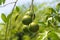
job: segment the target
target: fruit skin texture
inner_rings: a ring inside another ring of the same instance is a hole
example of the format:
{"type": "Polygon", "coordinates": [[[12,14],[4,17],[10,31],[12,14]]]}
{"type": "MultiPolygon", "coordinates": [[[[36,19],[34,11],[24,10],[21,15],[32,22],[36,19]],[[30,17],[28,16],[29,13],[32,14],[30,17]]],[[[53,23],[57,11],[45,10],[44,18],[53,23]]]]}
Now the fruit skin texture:
{"type": "Polygon", "coordinates": [[[25,15],[22,20],[22,22],[24,25],[28,25],[32,22],[32,18],[28,15],[25,15]]]}
{"type": "Polygon", "coordinates": [[[32,13],[32,11],[29,11],[25,14],[31,16],[33,18],[31,19],[35,19],[35,15],[36,14],[32,13]]]}
{"type": "Polygon", "coordinates": [[[39,25],[37,23],[33,22],[29,25],[29,30],[32,32],[37,32],[39,29],[39,25]]]}
{"type": "Polygon", "coordinates": [[[29,32],[28,27],[30,26],[24,25],[23,28],[24,26],[23,30],[24,34],[28,34],[29,32]]]}

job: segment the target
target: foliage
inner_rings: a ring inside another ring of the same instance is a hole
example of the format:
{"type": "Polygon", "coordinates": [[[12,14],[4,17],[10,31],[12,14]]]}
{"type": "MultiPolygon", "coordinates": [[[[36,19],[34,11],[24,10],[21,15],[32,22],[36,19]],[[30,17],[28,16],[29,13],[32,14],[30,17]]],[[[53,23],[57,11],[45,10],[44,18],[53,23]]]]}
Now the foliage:
{"type": "Polygon", "coordinates": [[[5,3],[5,0],[0,0],[0,5],[5,3]]]}
{"type": "MultiPolygon", "coordinates": [[[[5,36],[8,40],[60,40],[60,35],[59,37],[60,33],[60,16],[59,9],[60,11],[59,6],[58,8],[56,4],[56,8],[48,7],[50,6],[43,7],[44,5],[43,3],[43,5],[41,4],[37,6],[35,4],[34,7],[35,20],[34,18],[33,22],[37,22],[37,23],[39,26],[39,30],[38,31],[34,33],[29,30],[29,25],[32,26],[30,24],[28,25],[24,25],[22,22],[23,17],[26,15],[26,11],[27,12],[31,9],[29,8],[25,9],[25,11],[22,10],[24,10],[22,6],[18,7],[17,5],[15,9],[14,7],[13,13],[8,14],[8,16],[5,16],[4,12],[3,14],[2,12],[1,17],[4,23],[0,23],[1,30],[0,31],[0,40],[5,40],[5,36]],[[7,30],[7,35],[6,35],[5,31],[6,33],[6,28],[7,30]],[[44,8],[42,10],[41,7],[42,9],[42,7],[44,8]],[[58,10],[58,11],[57,12],[57,10],[58,10]],[[41,9],[41,10],[40,10],[40,9],[41,9]]],[[[33,27],[30,28],[33,32],[33,28],[33,27]],[[31,29],[31,28],[32,28],[32,29],[31,29]]],[[[1,3],[1,2],[0,1],[0,3],[1,3]]],[[[27,15],[28,15],[28,14],[27,13],[27,15]]],[[[29,17],[30,17],[30,16],[29,15],[29,17]]],[[[26,21],[25,20],[25,22],[26,22],[26,21]]],[[[34,26],[35,26],[35,25],[34,24],[34,26]]],[[[34,30],[35,30],[35,29],[34,28],[34,30]]]]}

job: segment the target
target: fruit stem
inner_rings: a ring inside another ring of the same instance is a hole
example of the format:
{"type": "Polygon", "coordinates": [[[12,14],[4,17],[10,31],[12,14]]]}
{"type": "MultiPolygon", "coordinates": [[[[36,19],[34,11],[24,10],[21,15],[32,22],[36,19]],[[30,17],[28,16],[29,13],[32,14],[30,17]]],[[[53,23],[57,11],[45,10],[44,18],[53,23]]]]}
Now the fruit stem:
{"type": "Polygon", "coordinates": [[[8,23],[6,23],[6,27],[5,36],[5,40],[7,40],[7,38],[8,32],[7,34],[8,30],[8,23]]]}
{"type": "Polygon", "coordinates": [[[32,0],[31,7],[32,14],[34,12],[34,8],[33,10],[34,7],[33,2],[35,0],[32,0]]]}

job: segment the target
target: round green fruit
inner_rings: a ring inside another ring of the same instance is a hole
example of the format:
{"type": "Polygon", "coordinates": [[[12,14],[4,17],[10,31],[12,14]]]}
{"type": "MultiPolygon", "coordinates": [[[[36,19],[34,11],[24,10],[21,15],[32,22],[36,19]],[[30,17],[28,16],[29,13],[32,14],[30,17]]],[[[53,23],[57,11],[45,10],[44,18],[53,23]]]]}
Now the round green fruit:
{"type": "Polygon", "coordinates": [[[35,14],[31,11],[29,11],[25,14],[31,16],[33,18],[31,19],[35,19],[35,14]]]}
{"type": "Polygon", "coordinates": [[[29,25],[29,31],[33,32],[37,32],[39,29],[39,25],[37,23],[33,22],[29,25]]]}
{"type": "Polygon", "coordinates": [[[24,25],[28,25],[32,22],[32,18],[28,15],[25,15],[22,20],[22,22],[24,25]]]}
{"type": "Polygon", "coordinates": [[[60,6],[60,4],[59,2],[56,6],[56,7],[60,6]]]}
{"type": "Polygon", "coordinates": [[[56,8],[56,9],[59,13],[60,7],[60,3],[57,3],[56,8]]]}
{"type": "Polygon", "coordinates": [[[21,38],[24,40],[31,40],[30,36],[29,35],[25,35],[21,38]]]}
{"type": "Polygon", "coordinates": [[[24,25],[24,26],[23,30],[24,34],[28,34],[29,33],[28,26],[24,25]]]}

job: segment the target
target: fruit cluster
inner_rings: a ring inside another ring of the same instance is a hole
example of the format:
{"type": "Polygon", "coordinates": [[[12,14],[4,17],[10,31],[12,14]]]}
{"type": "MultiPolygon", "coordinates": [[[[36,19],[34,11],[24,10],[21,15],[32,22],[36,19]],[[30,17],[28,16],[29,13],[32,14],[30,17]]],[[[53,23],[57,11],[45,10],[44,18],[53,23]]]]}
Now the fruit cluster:
{"type": "Polygon", "coordinates": [[[23,40],[23,36],[26,34],[29,34],[29,36],[33,35],[30,33],[35,33],[39,30],[39,26],[36,22],[32,21],[35,19],[35,14],[32,13],[32,11],[28,11],[22,19],[23,29],[23,31],[22,32],[18,32],[17,34],[18,38],[18,40],[23,40]]]}
{"type": "Polygon", "coordinates": [[[28,28],[24,28],[23,31],[29,30],[31,32],[37,32],[39,29],[39,25],[35,22],[32,21],[35,19],[35,15],[32,11],[28,11],[22,19],[22,23],[25,25],[26,25],[30,26],[28,28]]]}

